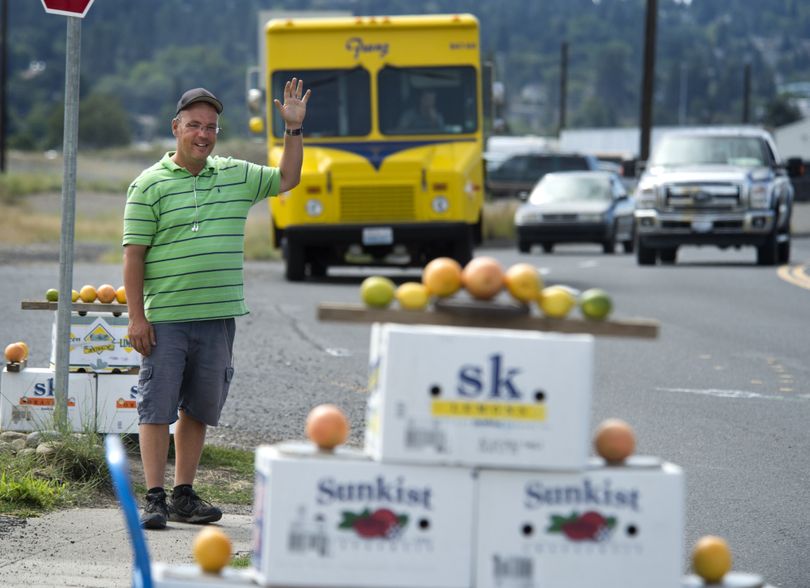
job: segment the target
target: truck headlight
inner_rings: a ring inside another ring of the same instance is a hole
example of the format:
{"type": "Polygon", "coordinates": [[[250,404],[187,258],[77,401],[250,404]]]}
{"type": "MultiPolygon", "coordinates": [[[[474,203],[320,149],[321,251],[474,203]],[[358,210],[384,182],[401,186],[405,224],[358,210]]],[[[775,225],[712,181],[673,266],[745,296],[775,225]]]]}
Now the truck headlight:
{"type": "Polygon", "coordinates": [[[308,215],[312,217],[316,217],[320,216],[323,212],[323,205],[320,200],[316,199],[309,199],[306,203],[306,211],[308,215]]]}
{"type": "Polygon", "coordinates": [[[756,183],[751,185],[750,194],[750,204],[752,208],[768,208],[770,199],[769,186],[765,183],[756,183]]]}
{"type": "Polygon", "coordinates": [[[636,198],[636,208],[654,208],[656,203],[656,190],[654,186],[639,188],[636,198]]]}
{"type": "Polygon", "coordinates": [[[436,195],[431,202],[431,205],[434,212],[439,213],[444,213],[448,211],[449,207],[449,201],[445,196],[441,195],[436,195]]]}

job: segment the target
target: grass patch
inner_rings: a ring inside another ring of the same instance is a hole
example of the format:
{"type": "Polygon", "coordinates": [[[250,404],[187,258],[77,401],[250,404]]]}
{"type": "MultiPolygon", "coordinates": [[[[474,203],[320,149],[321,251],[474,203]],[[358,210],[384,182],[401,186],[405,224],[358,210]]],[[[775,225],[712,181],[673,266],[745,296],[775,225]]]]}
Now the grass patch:
{"type": "Polygon", "coordinates": [[[249,567],[252,563],[252,555],[249,553],[238,553],[233,556],[229,565],[233,568],[240,569],[245,569],[249,567]]]}

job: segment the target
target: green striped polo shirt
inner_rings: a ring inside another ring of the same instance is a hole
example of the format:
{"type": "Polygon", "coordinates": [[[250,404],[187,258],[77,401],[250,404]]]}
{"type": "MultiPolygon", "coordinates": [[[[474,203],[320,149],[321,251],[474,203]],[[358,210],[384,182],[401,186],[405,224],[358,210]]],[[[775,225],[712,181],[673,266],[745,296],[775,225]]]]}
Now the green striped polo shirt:
{"type": "Polygon", "coordinates": [[[144,302],[146,318],[152,323],[202,320],[240,316],[249,312],[244,299],[243,284],[244,236],[247,216],[250,206],[279,192],[280,170],[226,157],[209,156],[205,167],[196,177],[172,161],[173,152],[169,152],[158,162],[141,173],[128,190],[124,219],[123,245],[148,245],[145,259],[144,302]]]}

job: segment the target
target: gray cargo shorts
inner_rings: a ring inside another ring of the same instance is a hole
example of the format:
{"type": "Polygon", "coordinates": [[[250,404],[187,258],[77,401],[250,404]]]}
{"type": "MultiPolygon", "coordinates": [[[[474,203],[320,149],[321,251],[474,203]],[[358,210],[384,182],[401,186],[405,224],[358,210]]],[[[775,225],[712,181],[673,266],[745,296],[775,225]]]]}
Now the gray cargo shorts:
{"type": "Polygon", "coordinates": [[[223,319],[169,323],[158,323],[153,325],[157,343],[149,356],[143,357],[139,375],[137,402],[140,424],[172,424],[178,419],[178,408],[195,419],[211,426],[217,426],[229,390],[229,386],[234,374],[232,350],[235,333],[235,319],[223,319]]]}

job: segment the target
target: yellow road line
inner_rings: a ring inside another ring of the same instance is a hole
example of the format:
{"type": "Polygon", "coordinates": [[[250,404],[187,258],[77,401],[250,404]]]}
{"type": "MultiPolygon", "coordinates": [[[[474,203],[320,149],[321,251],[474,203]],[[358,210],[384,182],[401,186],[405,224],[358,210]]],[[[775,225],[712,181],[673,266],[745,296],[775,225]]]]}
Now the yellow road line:
{"type": "Polygon", "coordinates": [[[799,287],[810,290],[810,276],[807,272],[807,266],[804,264],[796,264],[792,265],[784,265],[779,267],[777,271],[778,276],[783,280],[799,287]]]}

